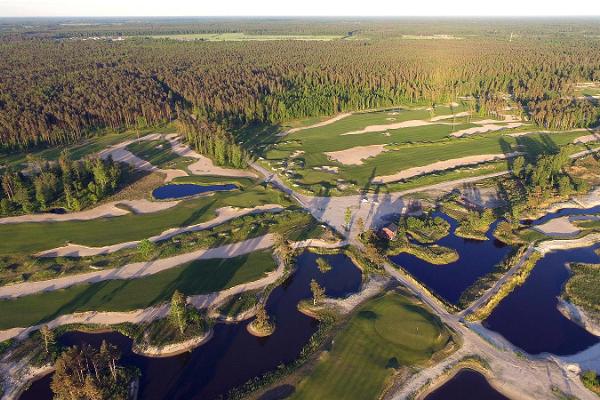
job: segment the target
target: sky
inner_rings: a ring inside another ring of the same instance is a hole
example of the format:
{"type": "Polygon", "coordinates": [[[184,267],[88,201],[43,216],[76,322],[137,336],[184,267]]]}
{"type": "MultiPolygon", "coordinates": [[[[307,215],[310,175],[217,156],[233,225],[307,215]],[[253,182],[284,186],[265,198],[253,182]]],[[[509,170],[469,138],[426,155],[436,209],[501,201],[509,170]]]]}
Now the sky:
{"type": "Polygon", "coordinates": [[[600,0],[414,0],[230,0],[0,0],[0,17],[61,16],[223,16],[594,16],[600,15],[600,0]]]}

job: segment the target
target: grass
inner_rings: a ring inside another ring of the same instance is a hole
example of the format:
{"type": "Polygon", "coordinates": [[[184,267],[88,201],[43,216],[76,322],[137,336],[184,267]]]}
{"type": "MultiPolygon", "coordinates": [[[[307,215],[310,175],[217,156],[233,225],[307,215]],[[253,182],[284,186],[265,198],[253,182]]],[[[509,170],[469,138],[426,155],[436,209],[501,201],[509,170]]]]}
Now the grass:
{"type": "Polygon", "coordinates": [[[0,225],[0,235],[3,239],[0,243],[0,255],[15,254],[30,254],[63,245],[68,242],[91,246],[103,246],[127,241],[143,239],[157,234],[169,228],[192,225],[212,219],[216,209],[224,206],[249,207],[266,204],[280,204],[285,207],[292,203],[280,192],[254,183],[252,185],[242,186],[240,191],[220,192],[211,195],[183,201],[169,209],[149,214],[129,214],[123,216],[82,221],[6,224],[0,225]]]}
{"type": "MultiPolygon", "coordinates": [[[[283,167],[284,171],[292,174],[291,180],[310,192],[321,193],[324,187],[332,194],[339,194],[332,189],[336,188],[340,193],[353,192],[368,186],[371,179],[376,176],[389,175],[410,168],[422,166],[442,161],[483,154],[503,154],[521,150],[532,156],[547,152],[552,152],[581,136],[583,132],[572,132],[534,133],[518,137],[511,136],[502,131],[457,138],[449,137],[453,131],[477,126],[465,117],[457,118],[453,127],[452,118],[430,125],[354,135],[341,135],[348,132],[360,130],[370,125],[384,125],[410,120],[427,120],[431,118],[430,112],[424,109],[396,109],[382,111],[355,113],[330,125],[307,129],[282,137],[268,136],[270,140],[261,139],[261,145],[255,148],[265,159],[272,169],[283,167]],[[365,160],[362,165],[344,165],[327,157],[326,152],[343,150],[355,147],[376,144],[387,144],[385,152],[365,160]],[[339,168],[339,173],[329,173],[313,169],[322,166],[334,166],[339,168]],[[288,163],[289,155],[297,151],[303,151],[292,164],[288,163]]],[[[450,115],[453,111],[448,107],[437,107],[435,115],[450,115]]],[[[473,176],[479,174],[471,169],[462,169],[456,177],[473,176]]],[[[255,143],[257,139],[247,132],[243,136],[248,145],[255,143]]],[[[507,163],[494,163],[493,172],[507,169],[507,163]]],[[[532,130],[532,126],[524,126],[510,131],[513,132],[532,130]]],[[[573,152],[585,149],[580,145],[572,145],[573,152]]],[[[456,107],[454,113],[463,111],[463,107],[456,107]]],[[[407,189],[426,182],[418,181],[407,189]]],[[[293,125],[302,125],[301,121],[294,121],[293,125]]],[[[394,190],[402,190],[394,184],[394,190]]]]}
{"type": "Polygon", "coordinates": [[[570,264],[572,275],[565,285],[564,292],[568,300],[590,312],[596,313],[600,312],[600,292],[597,287],[600,287],[600,264],[570,264]]]}
{"type": "Polygon", "coordinates": [[[270,233],[277,233],[291,240],[304,240],[310,238],[323,238],[332,233],[324,228],[308,213],[303,211],[287,209],[277,213],[261,213],[239,217],[209,229],[193,232],[189,232],[176,235],[169,239],[160,241],[154,245],[150,256],[142,254],[136,247],[124,249],[111,253],[85,257],[44,257],[38,258],[30,256],[0,256],[0,284],[18,283],[25,281],[30,282],[51,279],[79,273],[90,272],[95,268],[109,269],[123,266],[127,264],[169,257],[202,249],[212,248],[261,236],[270,233]]]}
{"type": "Polygon", "coordinates": [[[175,130],[169,125],[165,125],[159,127],[145,128],[138,130],[127,130],[122,132],[106,131],[101,131],[78,143],[67,145],[61,145],[46,149],[39,149],[26,152],[8,153],[0,153],[0,165],[4,165],[16,167],[21,167],[26,161],[27,154],[47,160],[57,160],[60,154],[64,149],[68,149],[72,159],[80,159],[103,150],[111,146],[138,137],[153,133],[171,133],[175,130]]]}
{"type": "Polygon", "coordinates": [[[187,166],[195,161],[193,158],[187,157],[182,157],[172,151],[172,145],[166,140],[150,140],[131,143],[126,148],[135,155],[149,162],[156,167],[163,169],[179,169],[186,170],[187,166]]]}
{"type": "Polygon", "coordinates": [[[25,327],[53,319],[61,315],[85,311],[125,311],[148,307],[160,303],[169,301],[174,291],[178,290],[187,295],[203,294],[221,290],[261,278],[268,272],[277,268],[270,251],[263,251],[228,259],[220,259],[196,261],[149,276],[131,280],[111,280],[90,284],[77,285],[64,289],[21,297],[13,300],[0,300],[0,330],[15,327],[25,327]]]}
{"type": "Polygon", "coordinates": [[[299,384],[291,399],[377,399],[385,387],[386,382],[396,369],[425,362],[437,352],[445,348],[451,339],[450,335],[437,318],[405,296],[392,292],[370,301],[363,306],[353,315],[345,328],[335,339],[332,349],[323,356],[312,373],[299,384]]]}

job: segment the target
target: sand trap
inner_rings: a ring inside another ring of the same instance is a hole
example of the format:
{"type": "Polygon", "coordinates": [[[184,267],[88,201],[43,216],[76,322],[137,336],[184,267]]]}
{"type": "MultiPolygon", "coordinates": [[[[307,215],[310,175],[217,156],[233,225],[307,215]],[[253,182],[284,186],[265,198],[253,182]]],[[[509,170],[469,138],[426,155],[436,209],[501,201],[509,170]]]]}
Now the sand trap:
{"type": "Polygon", "coordinates": [[[339,171],[339,167],[335,166],[331,166],[325,165],[327,166],[323,166],[313,167],[314,170],[326,172],[331,173],[338,173],[339,171]]]}
{"type": "Polygon", "coordinates": [[[475,134],[484,133],[503,130],[508,129],[513,129],[519,127],[524,124],[519,122],[513,122],[515,123],[510,123],[506,125],[488,124],[484,124],[478,127],[470,128],[451,133],[451,136],[456,137],[461,137],[475,134]]]}
{"type": "Polygon", "coordinates": [[[563,217],[555,218],[543,224],[532,227],[538,231],[544,234],[549,236],[562,237],[569,237],[577,235],[580,231],[577,227],[573,225],[568,215],[563,217]]]}
{"type": "Polygon", "coordinates": [[[199,160],[187,166],[187,168],[192,174],[199,175],[230,176],[231,177],[257,177],[254,173],[245,170],[219,167],[215,165],[211,159],[198,153],[185,144],[181,142],[178,134],[170,134],[165,136],[165,139],[170,142],[173,152],[180,156],[192,158],[199,160]]]}
{"type": "Polygon", "coordinates": [[[467,111],[463,112],[462,112],[451,115],[442,115],[431,118],[430,121],[432,121],[432,122],[444,120],[456,117],[463,117],[468,116],[471,114],[467,111]]]}
{"type": "MultiPolygon", "coordinates": [[[[224,207],[216,210],[217,216],[212,220],[202,223],[179,228],[173,228],[166,230],[158,235],[150,237],[149,241],[156,242],[169,239],[177,235],[188,232],[195,232],[211,228],[224,223],[232,219],[242,216],[267,212],[274,213],[284,211],[282,206],[275,204],[269,204],[250,208],[242,208],[224,207]]],[[[94,247],[72,244],[44,251],[36,254],[39,257],[84,257],[112,253],[123,249],[136,247],[140,241],[130,241],[107,246],[98,247],[94,247]]]]}
{"type": "Polygon", "coordinates": [[[346,165],[361,165],[365,159],[376,156],[384,151],[385,145],[372,145],[368,146],[359,146],[340,151],[330,152],[325,153],[328,157],[346,165]]]}
{"type": "Polygon", "coordinates": [[[123,200],[111,202],[88,210],[63,214],[44,213],[40,214],[32,214],[2,218],[0,220],[0,224],[5,224],[35,222],[53,222],[76,221],[82,221],[108,217],[115,217],[125,215],[131,213],[126,209],[117,206],[124,206],[139,214],[151,213],[167,209],[176,205],[181,201],[170,201],[154,202],[144,199],[137,200],[123,200]]]}
{"type": "Polygon", "coordinates": [[[277,136],[281,137],[290,134],[304,130],[309,129],[325,126],[336,122],[353,114],[351,113],[343,113],[329,119],[309,126],[293,128],[287,131],[278,133],[277,136]]]}
{"type": "Polygon", "coordinates": [[[354,135],[358,135],[366,133],[379,132],[390,130],[405,128],[414,127],[424,126],[433,124],[432,122],[424,120],[410,120],[392,124],[374,125],[368,126],[361,130],[353,131],[344,133],[339,136],[354,135]]]}
{"type": "Polygon", "coordinates": [[[382,184],[394,182],[405,179],[434,172],[441,171],[458,167],[473,165],[486,162],[500,160],[520,155],[522,152],[512,152],[514,153],[502,154],[491,154],[471,156],[443,161],[436,162],[428,165],[406,169],[396,174],[384,176],[378,176],[372,179],[372,183],[377,184],[382,184]]]}
{"type": "Polygon", "coordinates": [[[573,143],[578,144],[583,144],[592,142],[596,141],[600,141],[600,132],[596,132],[591,134],[579,137],[574,140],[573,143]]]}

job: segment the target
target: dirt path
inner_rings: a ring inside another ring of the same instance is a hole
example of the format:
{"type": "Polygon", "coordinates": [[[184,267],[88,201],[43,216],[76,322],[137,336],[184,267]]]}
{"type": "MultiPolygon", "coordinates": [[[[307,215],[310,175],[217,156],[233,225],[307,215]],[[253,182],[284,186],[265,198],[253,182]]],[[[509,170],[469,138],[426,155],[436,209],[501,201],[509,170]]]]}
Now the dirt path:
{"type": "Polygon", "coordinates": [[[343,113],[336,116],[321,122],[308,126],[293,128],[287,131],[276,134],[281,137],[297,132],[304,130],[325,126],[332,124],[353,114],[351,113],[343,113]]]}
{"type": "Polygon", "coordinates": [[[43,281],[22,283],[0,287],[0,299],[14,298],[44,291],[57,290],[84,283],[90,284],[107,280],[124,279],[135,279],[155,274],[181,265],[192,261],[199,260],[221,258],[230,258],[269,248],[273,245],[274,239],[272,235],[268,234],[259,237],[210,249],[203,249],[167,258],[146,262],[140,262],[129,264],[119,268],[91,272],[43,281]]]}
{"type": "Polygon", "coordinates": [[[505,159],[518,156],[522,152],[514,152],[506,154],[502,153],[496,154],[487,154],[470,156],[442,161],[422,166],[405,169],[395,174],[382,176],[377,176],[370,181],[375,184],[385,184],[426,174],[460,167],[505,159]]]}
{"type": "MultiPolygon", "coordinates": [[[[172,228],[165,231],[148,239],[153,242],[157,242],[169,239],[175,236],[183,233],[200,231],[211,228],[224,223],[235,218],[247,215],[266,213],[277,213],[285,210],[282,206],[275,204],[269,204],[250,208],[242,208],[224,207],[216,210],[217,216],[213,219],[206,222],[179,228],[172,228]]],[[[141,241],[131,241],[100,247],[94,247],[72,244],[40,252],[36,255],[40,257],[84,257],[102,254],[109,254],[123,249],[136,247],[141,241]]]]}
{"type": "Polygon", "coordinates": [[[53,222],[76,221],[82,221],[102,218],[122,216],[131,213],[127,209],[131,209],[134,213],[139,214],[151,213],[168,209],[177,205],[181,201],[170,201],[154,202],[144,199],[136,200],[123,200],[107,203],[88,210],[63,214],[46,213],[36,214],[30,214],[12,217],[0,218],[0,224],[5,224],[35,222],[53,222]]]}

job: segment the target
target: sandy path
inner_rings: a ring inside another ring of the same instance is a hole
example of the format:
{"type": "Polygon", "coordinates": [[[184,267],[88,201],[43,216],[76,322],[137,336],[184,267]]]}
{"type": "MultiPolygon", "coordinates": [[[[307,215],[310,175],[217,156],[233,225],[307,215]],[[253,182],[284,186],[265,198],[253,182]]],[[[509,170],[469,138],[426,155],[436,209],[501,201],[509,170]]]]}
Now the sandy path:
{"type": "MultiPolygon", "coordinates": [[[[212,228],[235,218],[247,215],[269,212],[274,213],[280,212],[284,210],[282,206],[275,204],[269,204],[250,208],[242,208],[224,207],[216,210],[217,216],[213,219],[206,222],[179,228],[172,228],[165,231],[148,239],[153,242],[158,242],[186,232],[194,232],[212,228]]],[[[73,257],[84,257],[112,253],[123,249],[136,247],[141,241],[130,241],[107,246],[98,247],[94,247],[72,244],[40,252],[35,256],[44,257],[62,257],[66,256],[73,257]]]]}
{"type": "Polygon", "coordinates": [[[276,134],[281,137],[290,134],[304,130],[320,127],[332,124],[353,114],[351,113],[343,113],[329,119],[309,126],[293,128],[287,131],[276,134]]]}
{"type": "Polygon", "coordinates": [[[176,205],[181,201],[172,201],[154,202],[144,199],[137,200],[123,200],[107,203],[91,209],[82,211],[63,214],[46,213],[25,215],[1,218],[0,224],[22,223],[33,222],[53,222],[76,221],[83,221],[101,218],[122,216],[131,213],[126,209],[117,207],[121,205],[131,209],[137,214],[151,213],[168,209],[176,205]]]}
{"type": "Polygon", "coordinates": [[[255,174],[246,170],[227,168],[216,166],[211,159],[198,153],[192,149],[186,144],[182,143],[178,134],[169,134],[164,137],[172,145],[172,151],[180,156],[197,159],[197,161],[187,166],[187,168],[192,174],[199,175],[230,176],[228,177],[249,177],[256,178],[255,174]]]}
{"type": "Polygon", "coordinates": [[[167,258],[146,262],[132,263],[119,268],[91,272],[42,281],[34,282],[27,282],[0,287],[0,299],[14,298],[45,291],[51,291],[66,288],[74,285],[95,283],[107,280],[126,279],[135,279],[155,274],[181,265],[192,261],[219,258],[230,258],[269,248],[273,245],[274,239],[272,235],[268,234],[259,237],[210,249],[203,249],[167,258]]]}
{"type": "Polygon", "coordinates": [[[575,144],[583,144],[598,141],[600,141],[600,132],[596,132],[594,133],[576,138],[573,142],[575,144]]]}
{"type": "Polygon", "coordinates": [[[351,148],[343,150],[331,152],[326,152],[325,154],[332,159],[346,165],[361,165],[365,159],[376,156],[384,151],[385,145],[371,145],[367,146],[358,146],[351,148]]]}
{"type": "Polygon", "coordinates": [[[372,179],[372,183],[377,184],[382,184],[394,182],[404,179],[412,178],[412,177],[459,167],[478,164],[493,161],[501,160],[517,156],[521,154],[520,151],[506,154],[502,153],[496,154],[487,154],[471,156],[437,162],[423,166],[410,168],[391,175],[382,176],[378,176],[372,179]]]}
{"type": "Polygon", "coordinates": [[[451,136],[456,137],[462,137],[477,134],[491,132],[509,129],[513,129],[519,127],[523,125],[523,123],[517,122],[513,122],[506,125],[500,125],[492,123],[486,124],[476,127],[468,128],[463,130],[457,131],[452,133],[451,136]]]}

